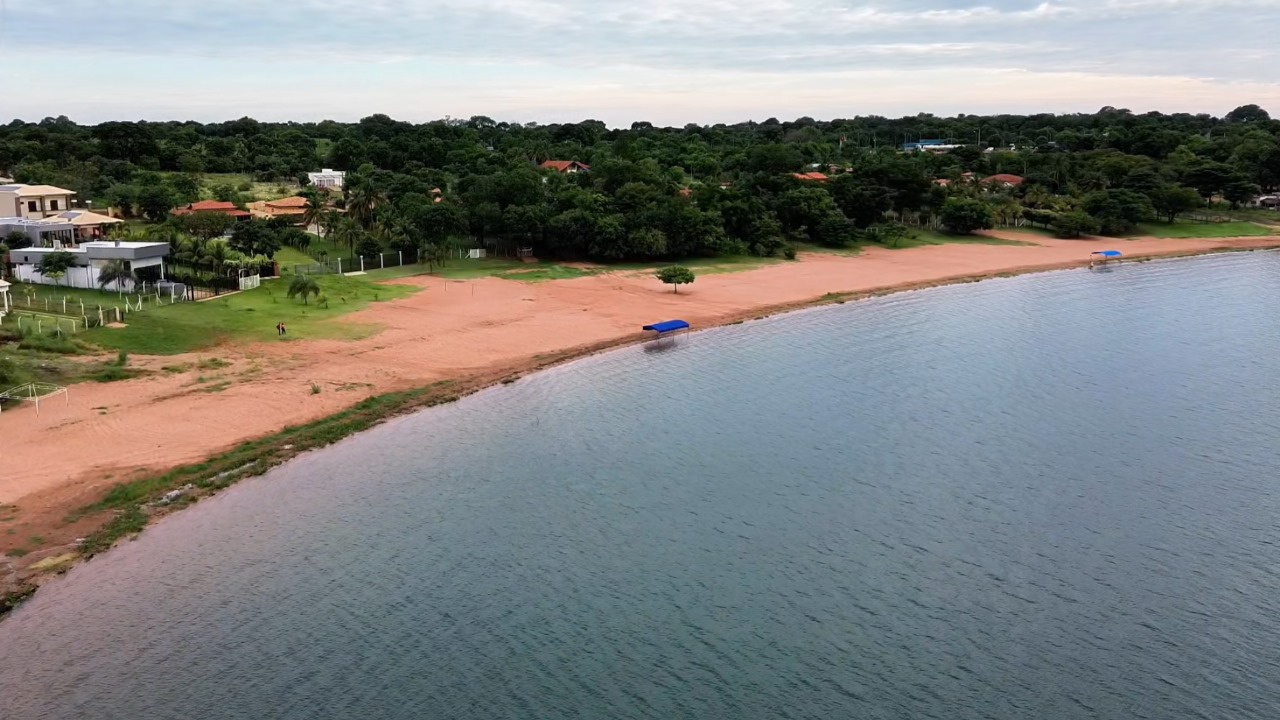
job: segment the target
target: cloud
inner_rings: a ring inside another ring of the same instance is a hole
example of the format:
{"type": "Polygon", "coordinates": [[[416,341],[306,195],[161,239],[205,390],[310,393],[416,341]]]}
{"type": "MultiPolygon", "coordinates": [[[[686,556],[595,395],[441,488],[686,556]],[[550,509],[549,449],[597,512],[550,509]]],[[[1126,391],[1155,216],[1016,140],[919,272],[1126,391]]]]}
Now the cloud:
{"type": "MultiPolygon", "coordinates": [[[[101,107],[144,108],[168,104],[180,85],[303,87],[305,97],[338,91],[370,102],[402,103],[405,89],[499,103],[511,88],[549,89],[604,86],[625,89],[642,78],[646,88],[679,89],[706,79],[705,97],[729,99],[729,85],[746,87],[786,76],[797,86],[826,88],[835,104],[848,89],[838,84],[852,73],[902,72],[924,98],[956,91],[938,79],[931,89],[919,89],[918,77],[951,77],[955,71],[1007,72],[1054,79],[1073,72],[1096,78],[1117,77],[1108,87],[1135,87],[1125,78],[1146,77],[1162,88],[1188,79],[1238,90],[1247,82],[1262,103],[1276,99],[1273,71],[1280,57],[1272,32],[1280,23],[1280,0],[698,0],[474,0],[453,4],[403,0],[296,0],[289,4],[223,0],[215,7],[191,0],[66,0],[9,4],[0,35],[0,49],[7,54],[40,53],[41,63],[67,77],[100,76],[101,107]],[[114,102],[110,95],[126,85],[151,89],[151,101],[114,102]],[[49,43],[50,28],[57,28],[58,43],[49,43]],[[67,17],[92,17],[93,21],[66,22],[67,17]]],[[[0,96],[13,99],[48,90],[0,77],[0,96]]],[[[1011,100],[1003,93],[973,96],[974,109],[1011,100]]],[[[1035,87],[1024,108],[1035,111],[1043,90],[1035,87]]]]}

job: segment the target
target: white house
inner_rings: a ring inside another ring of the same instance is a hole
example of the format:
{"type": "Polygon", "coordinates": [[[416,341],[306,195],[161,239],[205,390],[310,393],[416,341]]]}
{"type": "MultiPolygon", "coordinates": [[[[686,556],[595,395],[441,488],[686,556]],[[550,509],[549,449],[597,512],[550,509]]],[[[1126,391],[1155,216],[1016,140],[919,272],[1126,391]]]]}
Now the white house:
{"type": "Polygon", "coordinates": [[[320,188],[341,190],[343,188],[345,179],[345,172],[328,169],[324,169],[320,172],[311,172],[307,173],[309,182],[314,187],[320,188]]]}
{"type": "Polygon", "coordinates": [[[69,210],[75,192],[52,186],[42,185],[9,184],[0,186],[0,217],[16,217],[37,220],[69,210]]]}
{"type": "Polygon", "coordinates": [[[9,311],[11,306],[10,303],[9,291],[11,286],[7,281],[0,280],[0,318],[3,318],[9,311]]]}
{"type": "MultiPolygon", "coordinates": [[[[74,227],[68,224],[55,234],[50,233],[50,223],[30,223],[37,246],[13,250],[9,254],[15,278],[22,281],[41,284],[51,284],[88,289],[99,288],[98,279],[101,268],[109,261],[121,259],[140,281],[153,282],[164,279],[165,270],[164,261],[170,250],[168,243],[95,241],[81,243],[67,242],[67,238],[74,238],[74,227]],[[40,272],[40,264],[47,255],[61,250],[72,255],[75,264],[60,278],[47,277],[40,272]]],[[[13,220],[0,220],[0,229],[14,225],[13,220]]]]}

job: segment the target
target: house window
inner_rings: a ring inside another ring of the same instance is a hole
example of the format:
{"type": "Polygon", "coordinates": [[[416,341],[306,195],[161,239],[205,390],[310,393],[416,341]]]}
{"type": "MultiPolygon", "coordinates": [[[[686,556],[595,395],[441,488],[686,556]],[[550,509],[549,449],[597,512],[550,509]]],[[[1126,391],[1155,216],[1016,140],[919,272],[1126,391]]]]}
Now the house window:
{"type": "Polygon", "coordinates": [[[38,201],[28,201],[27,206],[28,204],[28,212],[38,212],[38,201]]]}
{"type": "Polygon", "coordinates": [[[50,200],[50,211],[58,211],[59,209],[57,200],[50,200]]]}

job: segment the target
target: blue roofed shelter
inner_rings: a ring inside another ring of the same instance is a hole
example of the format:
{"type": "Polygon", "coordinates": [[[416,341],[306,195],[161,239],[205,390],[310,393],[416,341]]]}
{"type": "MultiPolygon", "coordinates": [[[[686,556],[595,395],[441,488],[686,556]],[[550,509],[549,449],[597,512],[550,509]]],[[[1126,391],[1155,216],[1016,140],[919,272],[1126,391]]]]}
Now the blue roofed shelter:
{"type": "Polygon", "coordinates": [[[653,332],[659,337],[663,337],[683,330],[687,330],[691,327],[687,321],[675,319],[643,326],[642,330],[653,332]]]}
{"type": "Polygon", "coordinates": [[[1090,262],[1091,266],[1098,262],[1105,264],[1113,260],[1119,261],[1122,256],[1122,252],[1115,250],[1104,250],[1100,251],[1095,251],[1091,253],[1090,262]]]}

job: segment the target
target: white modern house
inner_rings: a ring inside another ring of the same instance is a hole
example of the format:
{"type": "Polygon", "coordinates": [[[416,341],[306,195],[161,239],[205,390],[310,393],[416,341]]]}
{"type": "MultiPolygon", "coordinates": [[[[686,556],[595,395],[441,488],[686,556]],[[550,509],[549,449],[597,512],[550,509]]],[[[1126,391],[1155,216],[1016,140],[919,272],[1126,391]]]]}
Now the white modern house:
{"type": "Polygon", "coordinates": [[[311,172],[307,173],[310,185],[319,188],[341,190],[344,185],[346,172],[342,171],[337,171],[330,169],[324,169],[319,172],[311,172]]]}
{"type": "Polygon", "coordinates": [[[0,235],[15,231],[24,232],[33,243],[31,247],[11,250],[9,254],[15,279],[27,282],[90,289],[98,288],[99,272],[106,263],[113,260],[123,260],[141,282],[154,282],[164,279],[165,273],[164,259],[170,251],[168,243],[95,241],[77,243],[76,227],[70,222],[32,221],[19,218],[0,218],[0,235]],[[50,253],[65,251],[73,257],[74,265],[60,278],[47,277],[40,272],[40,264],[50,253]]]}
{"type": "Polygon", "coordinates": [[[47,185],[6,184],[0,186],[0,217],[14,217],[38,220],[70,210],[73,196],[75,192],[47,185]]]}

